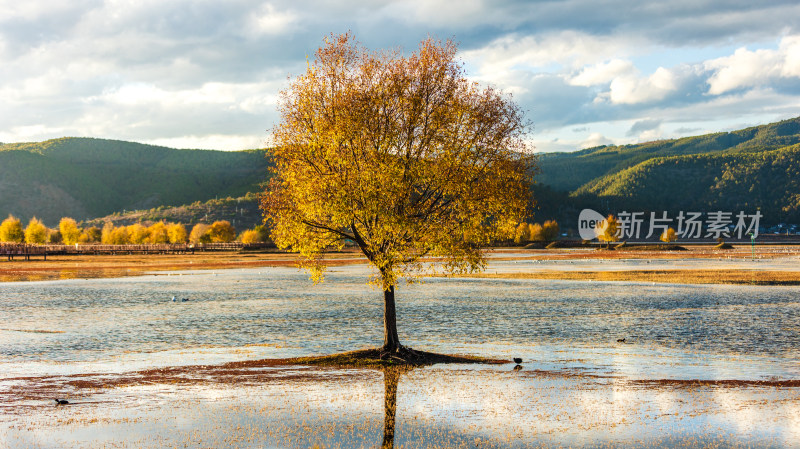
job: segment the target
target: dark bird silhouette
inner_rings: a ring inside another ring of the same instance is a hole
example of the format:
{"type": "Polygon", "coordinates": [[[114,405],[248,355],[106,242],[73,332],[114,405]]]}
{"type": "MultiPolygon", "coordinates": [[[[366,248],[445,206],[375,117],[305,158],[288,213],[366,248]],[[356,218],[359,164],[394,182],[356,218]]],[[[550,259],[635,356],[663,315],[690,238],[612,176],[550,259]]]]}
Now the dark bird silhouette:
{"type": "Polygon", "coordinates": [[[626,342],[626,338],[620,338],[622,339],[617,339],[617,342],[624,343],[626,342]]]}
{"type": "Polygon", "coordinates": [[[515,358],[517,357],[513,358],[514,363],[519,364],[523,363],[522,362],[522,358],[515,358]]]}
{"type": "Polygon", "coordinates": [[[517,364],[513,369],[515,371],[523,370],[522,369],[523,367],[521,365],[517,364]]]}
{"type": "Polygon", "coordinates": [[[62,399],[55,398],[57,399],[54,399],[56,405],[65,405],[70,403],[66,400],[62,399]]]}
{"type": "Polygon", "coordinates": [[[190,300],[187,298],[182,298],[181,300],[182,302],[186,302],[190,300]]]}

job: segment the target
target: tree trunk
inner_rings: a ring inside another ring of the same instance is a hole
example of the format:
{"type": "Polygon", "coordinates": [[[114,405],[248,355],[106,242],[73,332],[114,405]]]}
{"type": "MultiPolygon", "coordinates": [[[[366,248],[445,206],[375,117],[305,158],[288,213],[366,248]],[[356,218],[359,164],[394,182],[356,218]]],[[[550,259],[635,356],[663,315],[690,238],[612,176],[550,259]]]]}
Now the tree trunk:
{"type": "Polygon", "coordinates": [[[394,286],[390,286],[388,290],[384,290],[384,339],[383,350],[388,351],[395,352],[399,350],[400,346],[399,340],[397,332],[395,303],[394,286]]]}

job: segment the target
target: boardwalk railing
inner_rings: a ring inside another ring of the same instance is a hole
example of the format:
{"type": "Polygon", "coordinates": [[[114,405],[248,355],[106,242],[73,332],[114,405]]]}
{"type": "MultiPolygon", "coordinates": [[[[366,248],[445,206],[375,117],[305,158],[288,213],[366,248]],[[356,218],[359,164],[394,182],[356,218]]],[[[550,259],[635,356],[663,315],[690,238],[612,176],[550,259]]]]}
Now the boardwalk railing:
{"type": "Polygon", "coordinates": [[[42,255],[46,261],[47,251],[43,246],[23,244],[11,243],[0,243],[0,257],[7,257],[8,260],[13,260],[14,257],[21,257],[26,260],[30,260],[30,257],[34,255],[42,255]]]}
{"type": "Polygon", "coordinates": [[[245,249],[262,249],[273,248],[274,245],[263,243],[252,243],[231,242],[227,243],[183,244],[127,244],[123,245],[95,244],[62,245],[46,244],[42,245],[15,243],[0,243],[0,257],[6,257],[10,260],[19,257],[29,260],[33,256],[43,256],[45,260],[48,255],[93,255],[108,254],[112,255],[121,254],[180,254],[209,251],[239,251],[245,249]]]}

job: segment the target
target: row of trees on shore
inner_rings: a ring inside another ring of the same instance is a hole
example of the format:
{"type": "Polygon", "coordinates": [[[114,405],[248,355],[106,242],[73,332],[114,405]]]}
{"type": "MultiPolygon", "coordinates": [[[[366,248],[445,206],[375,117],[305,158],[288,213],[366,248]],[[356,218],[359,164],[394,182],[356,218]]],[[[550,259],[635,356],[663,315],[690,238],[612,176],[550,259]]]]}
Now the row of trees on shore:
{"type": "Polygon", "coordinates": [[[537,223],[529,223],[523,222],[518,225],[515,230],[514,243],[521,244],[529,242],[548,242],[556,240],[559,236],[559,224],[554,220],[546,220],[543,224],[537,223]]]}
{"type": "MultiPolygon", "coordinates": [[[[0,242],[13,243],[46,244],[90,244],[94,243],[113,244],[126,244],[207,243],[230,242],[237,240],[236,229],[226,220],[217,221],[211,224],[196,224],[189,232],[183,224],[159,221],[146,226],[140,223],[124,226],[116,226],[109,221],[101,228],[93,226],[81,228],[74,219],[67,217],[61,219],[57,228],[49,228],[35,217],[30,220],[27,226],[23,227],[22,222],[11,214],[0,225],[0,242]]],[[[245,243],[267,242],[268,232],[262,225],[239,234],[238,239],[245,243]]]]}

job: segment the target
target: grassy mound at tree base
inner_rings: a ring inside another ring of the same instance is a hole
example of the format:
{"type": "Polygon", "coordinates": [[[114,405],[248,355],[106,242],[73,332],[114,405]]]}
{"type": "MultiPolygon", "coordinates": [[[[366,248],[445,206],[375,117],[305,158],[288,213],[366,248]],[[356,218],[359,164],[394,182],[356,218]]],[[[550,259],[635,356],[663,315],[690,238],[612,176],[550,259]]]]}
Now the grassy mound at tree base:
{"type": "Polygon", "coordinates": [[[442,354],[415,350],[404,347],[397,352],[386,353],[380,348],[374,348],[314,357],[303,357],[285,360],[291,361],[295,364],[322,366],[349,367],[373,367],[407,365],[419,366],[446,363],[466,363],[497,364],[510,363],[510,360],[494,359],[471,356],[442,354]]]}

